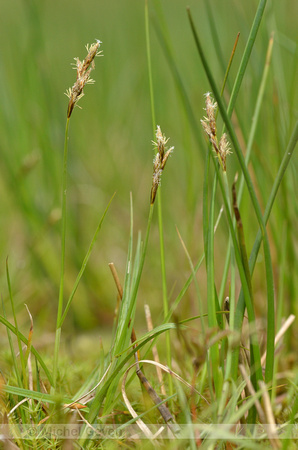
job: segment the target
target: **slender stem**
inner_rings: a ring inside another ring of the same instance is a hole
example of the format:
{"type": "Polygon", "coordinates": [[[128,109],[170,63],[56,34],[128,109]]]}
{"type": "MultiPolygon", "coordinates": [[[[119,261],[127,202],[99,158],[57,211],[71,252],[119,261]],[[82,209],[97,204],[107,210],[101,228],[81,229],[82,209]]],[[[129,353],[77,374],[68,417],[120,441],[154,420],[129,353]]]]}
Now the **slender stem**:
{"type": "MultiPolygon", "coordinates": [[[[266,57],[265,64],[259,89],[256,103],[254,111],[252,118],[252,123],[246,148],[245,161],[247,166],[250,159],[251,154],[256,132],[257,124],[259,123],[259,119],[262,106],[268,77],[273,45],[273,36],[271,36],[268,46],[266,57]]],[[[238,202],[240,206],[240,204],[243,193],[244,183],[244,177],[242,173],[241,175],[238,192],[238,202]]]]}
{"type": "MultiPolygon", "coordinates": [[[[157,194],[158,210],[159,237],[160,239],[160,256],[161,266],[162,282],[163,302],[164,318],[166,318],[168,314],[169,310],[166,279],[165,257],[164,244],[163,226],[162,217],[162,206],[161,191],[159,190],[157,194]]],[[[172,365],[172,358],[171,345],[170,334],[168,331],[165,336],[166,340],[166,344],[167,364],[170,369],[172,365]]],[[[169,396],[173,395],[173,381],[171,376],[169,374],[168,378],[169,386],[169,396]]]]}
{"type": "Polygon", "coordinates": [[[246,69],[255,41],[257,34],[263,15],[267,0],[260,0],[257,10],[250,32],[247,42],[235,81],[231,95],[231,98],[228,106],[227,113],[230,118],[232,113],[233,112],[238,95],[242,82],[246,69]]]}
{"type": "MultiPolygon", "coordinates": [[[[160,241],[160,258],[161,266],[162,284],[163,302],[164,318],[166,318],[168,314],[169,309],[168,300],[166,278],[165,258],[164,243],[163,228],[162,213],[162,201],[161,194],[159,189],[157,193],[159,237],[160,241]]],[[[147,58],[148,68],[149,86],[150,94],[151,110],[153,131],[153,135],[155,134],[156,124],[155,110],[154,93],[153,87],[152,66],[151,62],[150,39],[149,29],[148,6],[148,1],[146,0],[145,3],[145,20],[146,42],[147,58]]],[[[166,343],[167,363],[169,368],[171,368],[171,348],[170,333],[166,333],[166,343]]],[[[171,396],[173,393],[173,381],[171,376],[168,377],[169,387],[169,395],[171,396]]]]}
{"type": "Polygon", "coordinates": [[[147,62],[148,66],[149,88],[150,93],[151,111],[152,118],[153,134],[154,136],[156,123],[155,114],[154,91],[153,89],[152,68],[151,58],[150,43],[149,25],[148,10],[148,0],[146,0],[145,3],[145,24],[146,42],[147,62]]]}
{"type": "Polygon", "coordinates": [[[67,169],[68,147],[69,118],[67,118],[65,133],[64,150],[63,163],[62,186],[62,212],[61,235],[61,257],[60,280],[59,294],[58,307],[57,318],[56,331],[54,352],[53,373],[53,388],[56,389],[58,366],[58,360],[60,344],[61,334],[61,320],[63,307],[64,287],[64,277],[65,255],[66,226],[66,208],[67,186],[67,169]]]}
{"type": "MultiPolygon", "coordinates": [[[[210,204],[209,221],[207,235],[207,247],[204,252],[207,256],[206,260],[207,274],[207,298],[208,324],[210,329],[216,329],[218,325],[217,318],[217,308],[215,295],[214,272],[214,216],[215,198],[217,182],[217,176],[215,176],[213,186],[210,204]]],[[[217,342],[211,346],[209,350],[215,389],[216,394],[216,398],[220,398],[220,395],[222,387],[222,375],[219,364],[219,348],[217,342]]],[[[212,385],[211,379],[209,380],[211,384],[212,385]]]]}

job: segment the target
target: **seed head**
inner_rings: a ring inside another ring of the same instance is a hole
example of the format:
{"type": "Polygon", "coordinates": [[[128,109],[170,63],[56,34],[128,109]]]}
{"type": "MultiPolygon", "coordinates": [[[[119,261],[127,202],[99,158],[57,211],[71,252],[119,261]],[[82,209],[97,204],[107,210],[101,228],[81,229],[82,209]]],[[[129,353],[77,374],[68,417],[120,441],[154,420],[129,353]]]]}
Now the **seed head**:
{"type": "Polygon", "coordinates": [[[170,147],[167,151],[166,146],[169,139],[164,136],[161,131],[160,126],[157,126],[156,135],[156,142],[153,143],[157,150],[157,152],[153,162],[153,175],[152,179],[151,198],[151,204],[154,203],[158,187],[161,182],[161,176],[168,158],[173,151],[175,147],[170,147]]]}
{"type": "Polygon", "coordinates": [[[228,142],[226,133],[224,133],[221,138],[219,144],[219,153],[222,161],[223,167],[224,172],[226,172],[226,156],[231,153],[232,153],[230,150],[230,143],[228,142]]]}
{"type": "Polygon", "coordinates": [[[221,136],[219,143],[218,143],[216,122],[215,115],[217,107],[217,103],[213,100],[209,92],[205,94],[206,100],[206,115],[201,122],[203,128],[208,137],[213,149],[215,152],[221,165],[224,172],[226,172],[226,156],[231,153],[230,149],[230,145],[228,141],[225,133],[221,136]]]}
{"type": "Polygon", "coordinates": [[[102,51],[98,51],[98,50],[102,41],[96,40],[96,42],[90,46],[86,44],[87,54],[86,58],[81,62],[79,58],[75,58],[75,66],[77,73],[77,79],[72,88],[67,89],[66,94],[69,99],[67,114],[67,118],[69,118],[75,106],[79,100],[84,95],[83,90],[86,84],[92,84],[95,82],[90,77],[90,73],[95,67],[94,60],[96,56],[101,56],[102,51]]]}

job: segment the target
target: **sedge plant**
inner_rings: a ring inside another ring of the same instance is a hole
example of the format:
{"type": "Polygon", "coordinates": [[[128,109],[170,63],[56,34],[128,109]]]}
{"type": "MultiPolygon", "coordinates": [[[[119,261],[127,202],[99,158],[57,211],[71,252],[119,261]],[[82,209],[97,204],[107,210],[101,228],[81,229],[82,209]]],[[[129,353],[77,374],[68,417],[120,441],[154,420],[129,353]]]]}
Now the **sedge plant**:
{"type": "Polygon", "coordinates": [[[87,57],[81,62],[79,58],[75,58],[76,63],[75,64],[77,76],[76,81],[72,87],[67,90],[66,94],[69,99],[65,132],[63,160],[62,191],[61,236],[61,256],[60,281],[58,305],[55,340],[53,369],[53,388],[56,389],[58,370],[58,363],[61,334],[63,312],[64,292],[65,253],[66,247],[66,211],[67,189],[67,174],[69,129],[70,119],[73,111],[79,100],[83,97],[84,93],[83,92],[85,85],[95,83],[90,77],[91,72],[95,67],[94,60],[96,56],[100,56],[102,52],[98,50],[102,41],[97,40],[93,45],[87,47],[87,57]]]}
{"type": "MultiPolygon", "coordinates": [[[[182,286],[178,287],[171,305],[167,285],[166,249],[163,239],[165,232],[162,215],[161,178],[173,147],[167,148],[168,140],[156,122],[154,94],[154,58],[151,54],[149,32],[149,2],[145,1],[145,20],[149,83],[155,151],[151,189],[145,194],[149,212],[144,240],[140,232],[134,249],[134,217],[132,195],[130,205],[130,231],[123,287],[118,284],[121,299],[116,313],[108,352],[100,345],[99,358],[74,394],[62,392],[59,374],[64,368],[61,356],[61,331],[109,205],[102,216],[69,296],[65,295],[65,262],[67,227],[66,212],[67,198],[68,148],[70,119],[86,85],[92,82],[90,75],[101,44],[99,40],[87,48],[87,56],[82,62],[76,57],[77,80],[67,93],[69,100],[66,123],[62,181],[61,266],[53,365],[35,347],[32,339],[33,319],[28,337],[20,331],[7,262],[6,274],[14,325],[9,322],[5,309],[0,321],[6,328],[11,352],[14,375],[3,387],[10,407],[7,417],[9,423],[51,423],[76,420],[80,426],[78,440],[72,444],[78,448],[115,447],[132,444],[123,433],[136,424],[141,431],[134,431],[151,440],[150,446],[156,446],[155,438],[167,449],[186,445],[190,448],[262,448],[262,438],[274,448],[287,448],[286,441],[291,438],[290,428],[297,420],[297,408],[294,402],[297,395],[296,379],[289,370],[279,384],[278,374],[278,340],[295,318],[291,316],[282,327],[284,286],[286,278],[286,247],[282,248],[278,299],[274,299],[269,218],[280,186],[293,155],[298,136],[297,123],[290,133],[268,197],[264,197],[265,211],[261,210],[258,187],[248,165],[254,154],[254,141],[264,100],[270,66],[273,38],[269,42],[267,55],[250,128],[244,157],[243,144],[239,145],[239,131],[231,119],[233,111],[238,119],[237,101],[263,16],[266,0],[260,0],[234,83],[232,83],[225,59],[211,4],[206,2],[208,19],[221,69],[226,72],[221,93],[209,61],[189,9],[188,18],[198,52],[211,92],[205,95],[205,118],[193,105],[184,81],[184,74],[180,74],[161,2],[154,0],[152,6],[156,12],[155,30],[171,72],[184,121],[193,133],[196,152],[205,157],[205,167],[202,193],[203,215],[200,230],[204,252],[193,262],[193,249],[188,249],[181,232],[177,231],[191,272],[187,279],[182,273],[182,286]],[[162,289],[160,293],[162,312],[159,318],[154,317],[155,328],[141,334],[135,319],[145,261],[148,256],[149,238],[156,206],[158,215],[162,289]],[[255,301],[254,271],[261,248],[264,252],[266,319],[263,331],[258,328],[258,310],[255,301]],[[227,231],[226,250],[220,284],[217,279],[216,236],[224,225],[227,231]],[[242,199],[246,188],[250,213],[256,220],[258,228],[252,249],[246,239],[247,227],[242,199]],[[179,319],[178,307],[192,297],[197,299],[198,316],[194,313],[179,319]],[[158,345],[161,353],[163,337],[166,344],[161,358],[167,362],[168,367],[151,359],[152,348],[158,345]],[[286,438],[281,445],[278,410],[282,401],[286,406],[283,413],[286,438]],[[157,383],[146,368],[154,363],[167,375],[157,383]],[[230,183],[233,158],[237,158],[240,182],[230,183]],[[117,425],[109,439],[100,434],[100,425],[117,425]],[[16,335],[20,357],[20,368],[13,348],[12,335],[16,335]],[[32,388],[31,357],[36,361],[36,384],[32,388]],[[144,387],[154,401],[154,407],[146,407],[144,387]],[[152,416],[160,427],[156,435],[150,433],[152,416]],[[43,375],[51,388],[50,394],[43,389],[43,375]],[[217,111],[224,124],[222,132],[218,130],[217,111]],[[256,430],[255,423],[265,426],[263,436],[256,430]],[[165,384],[167,393],[158,395],[160,384],[165,384]],[[139,381],[143,397],[139,396],[135,380],[139,381]],[[248,437],[244,444],[239,429],[248,437]],[[184,424],[190,431],[183,436],[184,424]],[[161,410],[169,412],[167,416],[158,414],[161,410]],[[260,333],[267,337],[262,344],[260,333]],[[180,385],[181,381],[187,387],[184,391],[180,385]],[[283,394],[282,400],[278,397],[280,389],[283,394]],[[163,441],[165,429],[169,434],[163,441]],[[202,286],[206,279],[206,291],[202,286]],[[277,336],[275,328],[281,330],[277,336]]],[[[40,439],[26,440],[18,427],[13,436],[14,443],[22,448],[40,448],[40,439]]],[[[60,448],[66,444],[49,438],[45,444],[49,448],[60,448]]],[[[144,441],[136,441],[135,446],[143,449],[144,441]]],[[[194,163],[188,176],[198,171],[194,163]]],[[[191,150],[187,148],[186,155],[192,162],[191,150]]],[[[244,120],[239,119],[240,129],[244,120]]]]}

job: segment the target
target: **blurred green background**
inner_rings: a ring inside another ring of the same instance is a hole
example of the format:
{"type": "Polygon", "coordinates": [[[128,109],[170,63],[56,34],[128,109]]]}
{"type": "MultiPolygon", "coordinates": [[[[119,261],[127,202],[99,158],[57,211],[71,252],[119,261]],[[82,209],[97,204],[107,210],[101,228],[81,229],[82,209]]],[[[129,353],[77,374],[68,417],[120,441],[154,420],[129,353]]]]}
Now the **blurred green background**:
{"type": "MultiPolygon", "coordinates": [[[[0,118],[0,196],[0,291],[10,319],[5,264],[8,255],[12,288],[22,329],[30,326],[24,303],[28,305],[34,319],[36,334],[54,331],[58,299],[60,260],[60,214],[63,144],[68,100],[63,92],[75,82],[75,71],[70,67],[74,57],[85,58],[85,45],[101,39],[104,57],[96,58],[96,70],[91,74],[96,84],[85,87],[85,96],[79,103],[82,109],[76,108],[70,122],[66,257],[66,294],[70,292],[98,222],[112,195],[116,192],[83,279],[77,292],[65,324],[66,330],[111,330],[117,294],[107,263],[114,262],[122,281],[124,275],[130,223],[129,205],[131,191],[134,205],[134,233],[145,232],[148,214],[152,172],[153,140],[145,36],[144,0],[79,1],[2,0],[0,20],[0,87],[1,95],[0,118]]],[[[202,192],[205,157],[207,146],[199,122],[204,114],[204,94],[210,89],[196,50],[186,13],[186,6],[189,5],[216,81],[221,86],[236,36],[240,31],[240,38],[225,93],[228,100],[258,3],[258,1],[220,0],[199,1],[181,0],[149,1],[151,49],[156,120],[175,148],[162,179],[162,194],[168,291],[171,302],[190,274],[189,266],[176,232],[177,225],[195,263],[203,253],[202,224],[202,192]],[[169,62],[165,42],[169,45],[175,66],[180,76],[195,119],[195,125],[189,121],[169,62]],[[217,35],[209,28],[211,10],[217,35]]],[[[297,105],[297,2],[293,0],[269,0],[236,107],[234,122],[244,152],[250,128],[270,35],[274,31],[275,39],[269,77],[255,140],[250,168],[260,202],[264,208],[294,124],[297,105]]],[[[295,190],[295,167],[292,161],[284,180],[270,219],[269,232],[277,291],[282,250],[286,245],[285,311],[293,311],[295,244],[293,246],[297,204],[295,190]]],[[[156,209],[138,301],[137,317],[141,329],[145,329],[143,303],[150,303],[155,325],[161,322],[162,300],[157,213],[156,209]]],[[[223,218],[216,234],[215,249],[217,284],[221,279],[228,239],[227,227],[223,218]]],[[[241,209],[249,253],[252,247],[258,227],[255,217],[251,215],[250,201],[245,193],[241,209]]],[[[261,252],[253,279],[260,318],[265,310],[264,269],[261,252]]],[[[191,286],[178,311],[182,318],[198,313],[194,291],[191,286]]],[[[239,166],[233,153],[228,159],[228,176],[232,181],[239,166]]],[[[197,275],[203,297],[206,291],[204,264],[197,275]]],[[[219,194],[217,213],[222,204],[219,194]]]]}

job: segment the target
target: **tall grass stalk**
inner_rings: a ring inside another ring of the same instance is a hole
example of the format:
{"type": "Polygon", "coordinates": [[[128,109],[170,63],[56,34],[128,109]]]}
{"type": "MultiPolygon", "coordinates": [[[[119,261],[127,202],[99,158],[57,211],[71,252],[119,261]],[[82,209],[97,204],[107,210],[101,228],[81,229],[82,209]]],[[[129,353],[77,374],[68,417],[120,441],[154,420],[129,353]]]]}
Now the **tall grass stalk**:
{"type": "MultiPolygon", "coordinates": [[[[214,180],[210,205],[209,219],[208,226],[207,249],[205,249],[207,272],[207,300],[208,324],[210,329],[217,329],[218,325],[218,321],[217,312],[220,310],[216,300],[216,295],[214,273],[214,222],[215,195],[216,191],[215,186],[217,182],[215,177],[214,180]]],[[[212,374],[217,398],[219,398],[222,389],[223,375],[220,367],[219,354],[219,345],[216,341],[209,350],[212,367],[212,374]]]]}
{"type": "Polygon", "coordinates": [[[94,59],[95,57],[100,55],[99,49],[101,42],[98,40],[89,47],[87,44],[87,57],[82,61],[75,57],[77,77],[76,81],[72,87],[67,90],[66,94],[69,99],[65,132],[63,159],[62,186],[61,228],[61,255],[60,278],[58,305],[54,350],[53,371],[53,390],[55,390],[57,386],[58,364],[59,353],[61,336],[62,316],[64,296],[65,247],[66,235],[66,212],[67,191],[68,159],[69,124],[71,115],[77,103],[84,94],[83,90],[86,84],[91,84],[94,82],[90,77],[91,70],[95,68],[94,59]]]}
{"type": "Polygon", "coordinates": [[[60,282],[58,303],[57,320],[56,325],[55,344],[54,349],[53,372],[53,388],[56,389],[57,382],[58,362],[60,345],[61,335],[61,321],[63,308],[64,292],[65,249],[66,233],[66,211],[67,189],[67,170],[68,148],[68,141],[69,137],[68,135],[70,118],[67,117],[65,132],[63,160],[62,190],[62,197],[61,220],[61,255],[60,278],[60,282]]]}
{"type": "MultiPolygon", "coordinates": [[[[162,288],[163,306],[164,318],[168,316],[169,308],[167,290],[166,271],[163,224],[162,213],[162,202],[161,191],[159,190],[157,194],[158,223],[159,230],[160,250],[161,275],[162,281],[162,288]]],[[[148,0],[145,0],[145,26],[146,40],[147,60],[148,68],[149,88],[151,107],[152,124],[153,128],[153,134],[155,133],[156,125],[155,103],[154,98],[153,80],[151,56],[150,45],[148,0]]],[[[172,355],[170,333],[166,333],[166,355],[168,367],[171,368],[172,364],[172,355]]],[[[171,375],[168,376],[169,396],[173,396],[173,381],[171,375]]]]}

